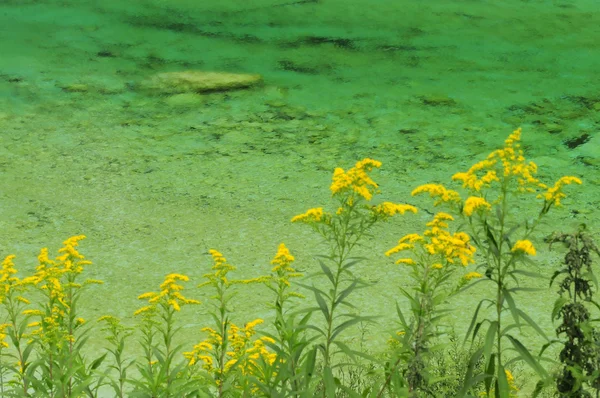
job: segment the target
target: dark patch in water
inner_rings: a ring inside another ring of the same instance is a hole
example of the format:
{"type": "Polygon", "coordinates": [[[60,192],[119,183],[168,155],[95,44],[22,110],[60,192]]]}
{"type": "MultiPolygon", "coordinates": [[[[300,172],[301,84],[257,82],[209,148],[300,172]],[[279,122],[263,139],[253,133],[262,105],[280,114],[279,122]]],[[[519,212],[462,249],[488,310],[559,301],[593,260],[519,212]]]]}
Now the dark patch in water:
{"type": "Polygon", "coordinates": [[[570,149],[574,149],[588,142],[591,138],[589,134],[585,133],[581,135],[581,136],[566,140],[562,141],[564,142],[562,143],[570,149]]]}

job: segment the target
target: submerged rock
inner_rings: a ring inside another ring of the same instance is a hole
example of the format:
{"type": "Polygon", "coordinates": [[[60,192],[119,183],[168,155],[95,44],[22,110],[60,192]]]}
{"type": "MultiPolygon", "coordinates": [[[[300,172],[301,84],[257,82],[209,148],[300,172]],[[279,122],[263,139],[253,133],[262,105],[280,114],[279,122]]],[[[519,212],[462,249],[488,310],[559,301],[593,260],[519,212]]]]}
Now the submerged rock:
{"type": "Polygon", "coordinates": [[[262,81],[262,77],[257,74],[238,74],[222,72],[192,71],[167,72],[156,74],[140,84],[141,89],[154,92],[160,94],[167,94],[188,93],[193,92],[197,93],[215,91],[222,91],[246,88],[256,85],[262,81]]]}

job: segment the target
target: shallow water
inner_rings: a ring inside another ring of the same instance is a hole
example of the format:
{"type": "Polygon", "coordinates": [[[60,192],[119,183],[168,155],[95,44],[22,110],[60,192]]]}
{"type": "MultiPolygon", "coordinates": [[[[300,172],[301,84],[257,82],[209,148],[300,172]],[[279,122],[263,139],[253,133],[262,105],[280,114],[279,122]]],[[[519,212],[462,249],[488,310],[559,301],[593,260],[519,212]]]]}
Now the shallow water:
{"type": "MultiPolygon", "coordinates": [[[[365,156],[383,161],[383,167],[373,175],[383,191],[379,200],[407,202],[432,210],[429,200],[409,197],[413,188],[427,181],[448,182],[453,173],[464,170],[501,144],[514,128],[522,126],[525,155],[539,165],[541,178],[549,183],[564,175],[580,176],[585,185],[571,189],[563,207],[554,212],[536,236],[585,223],[596,233],[599,218],[600,148],[600,76],[597,72],[600,17],[595,1],[382,1],[251,1],[206,2],[153,0],[136,2],[4,1],[0,4],[0,181],[0,227],[1,255],[17,254],[17,268],[33,270],[40,247],[56,250],[65,238],[81,233],[87,236],[80,249],[93,263],[87,276],[104,280],[104,285],[91,287],[85,303],[87,319],[109,313],[131,322],[137,295],[156,288],[168,272],[187,273],[197,283],[211,265],[210,247],[221,251],[245,279],[267,273],[279,242],[285,242],[297,259],[296,266],[309,273],[317,267],[313,256],[325,250],[308,228],[290,224],[291,217],[311,207],[331,205],[328,187],[334,167],[348,168],[365,156]],[[140,82],[157,73],[192,69],[262,74],[265,84],[251,89],[195,95],[163,95],[137,90],[140,82]]],[[[406,284],[407,274],[382,255],[405,233],[422,231],[428,212],[396,218],[378,230],[361,252],[371,258],[356,271],[376,285],[356,297],[362,313],[384,315],[398,296],[397,286],[406,284]]],[[[269,316],[267,290],[258,287],[239,292],[234,323],[269,316]]],[[[553,288],[542,295],[521,299],[530,314],[552,335],[548,309],[555,297],[553,288]]],[[[464,328],[463,314],[477,305],[474,297],[456,299],[455,327],[464,328]]],[[[188,311],[184,328],[191,333],[208,320],[201,307],[188,311]]],[[[557,264],[560,258],[540,248],[537,260],[545,267],[557,264]]],[[[379,347],[387,336],[368,332],[365,344],[379,347]]],[[[393,327],[393,312],[371,330],[380,331],[393,327]]],[[[358,328],[346,337],[359,340],[358,328]]],[[[204,297],[192,287],[189,296],[204,297]]]]}

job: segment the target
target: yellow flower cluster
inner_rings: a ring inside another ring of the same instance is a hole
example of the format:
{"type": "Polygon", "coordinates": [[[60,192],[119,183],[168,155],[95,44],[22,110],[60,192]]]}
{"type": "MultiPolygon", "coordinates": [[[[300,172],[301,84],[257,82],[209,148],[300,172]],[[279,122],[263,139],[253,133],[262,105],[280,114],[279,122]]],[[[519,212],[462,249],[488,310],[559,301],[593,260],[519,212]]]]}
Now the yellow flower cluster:
{"type": "Polygon", "coordinates": [[[417,214],[417,209],[415,206],[404,204],[397,204],[389,202],[384,202],[378,205],[372,207],[372,211],[377,215],[383,215],[387,217],[391,217],[398,213],[402,215],[407,211],[410,211],[417,214]]]}
{"type": "Polygon", "coordinates": [[[521,136],[521,128],[517,128],[505,141],[504,148],[493,151],[486,159],[475,164],[466,172],[456,173],[451,179],[463,182],[463,187],[478,192],[483,188],[491,186],[492,182],[506,183],[511,178],[515,176],[518,184],[517,191],[522,192],[537,192],[540,188],[546,191],[536,196],[543,199],[549,204],[560,205],[560,200],[566,196],[562,191],[562,187],[573,183],[581,184],[581,179],[571,176],[564,176],[555,183],[553,187],[549,187],[542,183],[534,176],[537,172],[537,165],[533,162],[526,162],[524,155],[519,143],[521,136]],[[504,181],[500,180],[499,175],[503,175],[504,181]]]}
{"type": "Polygon", "coordinates": [[[215,285],[222,282],[226,285],[230,285],[232,283],[227,280],[227,274],[231,271],[235,270],[237,268],[235,266],[228,264],[226,259],[219,251],[212,249],[209,252],[213,258],[214,264],[212,268],[213,272],[212,273],[204,274],[203,277],[208,280],[202,283],[197,287],[202,287],[210,284],[215,285]]]}
{"type": "MultiPolygon", "coordinates": [[[[188,361],[188,366],[192,366],[199,362],[203,362],[203,368],[208,371],[213,371],[213,360],[210,354],[214,348],[213,344],[209,342],[215,340],[210,338],[208,340],[200,342],[193,347],[192,351],[188,352],[184,352],[183,355],[188,361]]],[[[204,328],[203,331],[216,333],[213,329],[208,328],[204,328]]]]}
{"type": "Polygon", "coordinates": [[[374,167],[378,168],[381,167],[381,162],[367,158],[362,160],[357,162],[354,167],[345,172],[342,168],[336,168],[334,171],[332,184],[329,188],[334,196],[346,192],[353,192],[367,200],[371,200],[373,194],[378,187],[378,185],[366,174],[371,171],[374,167]]]}
{"type": "MultiPolygon", "coordinates": [[[[398,241],[398,245],[393,248],[389,250],[385,253],[386,256],[390,256],[401,251],[410,250],[414,249],[414,243],[423,240],[423,237],[417,234],[408,234],[403,237],[398,241]]],[[[411,265],[415,264],[414,260],[409,258],[404,258],[396,261],[396,264],[404,264],[411,265]]]]}
{"type": "Polygon", "coordinates": [[[542,185],[540,181],[533,175],[537,173],[537,165],[533,162],[526,163],[525,158],[519,142],[521,138],[521,128],[517,128],[505,141],[504,148],[496,150],[489,154],[486,159],[475,164],[466,172],[457,173],[451,178],[454,180],[462,181],[465,188],[479,192],[482,188],[490,186],[493,181],[500,182],[499,173],[501,173],[505,179],[516,177],[518,182],[518,190],[521,192],[533,192],[542,185]],[[481,173],[485,173],[481,178],[477,175],[481,173]]]}
{"type": "Polygon", "coordinates": [[[538,198],[543,198],[547,202],[551,203],[558,206],[562,198],[567,197],[562,191],[563,186],[573,184],[571,183],[582,184],[582,182],[579,178],[571,176],[564,176],[559,179],[554,185],[553,187],[548,187],[542,184],[542,188],[548,189],[543,193],[539,195],[538,194],[538,198]]]}
{"type": "Polygon", "coordinates": [[[458,259],[464,267],[474,262],[473,257],[476,250],[474,246],[470,245],[470,237],[465,232],[457,232],[453,234],[447,231],[448,225],[446,221],[450,221],[454,220],[452,216],[446,213],[440,212],[435,215],[433,220],[425,225],[431,228],[425,231],[424,235],[430,238],[430,242],[424,245],[425,249],[432,255],[441,254],[447,262],[452,264],[458,259]]]}
{"type": "Polygon", "coordinates": [[[201,304],[198,300],[189,299],[183,296],[180,292],[184,288],[176,282],[181,281],[189,281],[189,277],[179,274],[174,273],[166,276],[164,281],[160,286],[160,292],[148,292],[138,296],[138,299],[147,299],[149,304],[137,310],[134,314],[135,316],[154,309],[159,304],[163,304],[171,307],[176,311],[180,311],[182,305],[193,304],[201,304]]]}
{"type": "Polygon", "coordinates": [[[306,213],[294,216],[290,222],[294,222],[315,223],[327,220],[330,216],[326,213],[323,212],[323,208],[311,208],[306,213]]]}
{"type": "MultiPolygon", "coordinates": [[[[284,286],[289,287],[290,285],[289,278],[295,278],[302,277],[303,273],[299,273],[290,265],[296,259],[291,254],[289,250],[284,243],[281,243],[275,256],[271,262],[275,266],[271,269],[273,273],[277,274],[277,278],[280,288],[284,286]]],[[[297,293],[291,293],[289,294],[298,297],[304,297],[297,293]]]]}
{"type": "Polygon", "coordinates": [[[469,281],[475,278],[482,278],[482,274],[481,274],[477,272],[470,272],[466,274],[463,277],[464,280],[469,281]]]}
{"type": "Polygon", "coordinates": [[[256,333],[254,329],[258,325],[264,322],[262,319],[257,319],[248,323],[242,329],[231,323],[228,333],[229,346],[230,349],[227,353],[229,359],[225,364],[225,371],[229,370],[232,366],[236,364],[243,374],[252,374],[252,368],[258,364],[259,358],[263,358],[269,364],[273,363],[277,355],[269,352],[266,348],[266,343],[275,343],[274,339],[264,336],[251,341],[252,336],[256,333]],[[243,362],[238,364],[239,360],[243,362]]]}
{"type": "Polygon", "coordinates": [[[20,280],[18,277],[14,276],[17,272],[14,265],[13,260],[16,256],[14,255],[8,255],[2,262],[0,272],[0,303],[2,303],[11,290],[16,286],[20,286],[20,280]]]}
{"type": "Polygon", "coordinates": [[[489,170],[495,166],[496,162],[495,160],[487,159],[486,160],[479,162],[474,165],[466,172],[457,173],[451,178],[454,180],[463,181],[463,186],[479,192],[484,187],[489,187],[493,181],[499,181],[495,170],[489,170]],[[477,172],[487,169],[486,173],[480,178],[477,177],[477,172]]]}
{"type": "MultiPolygon", "coordinates": [[[[433,220],[425,225],[431,229],[426,230],[423,236],[416,234],[410,234],[405,236],[400,239],[397,246],[384,253],[388,256],[403,251],[415,249],[415,243],[419,242],[429,255],[441,255],[445,262],[452,264],[457,260],[464,266],[474,262],[473,258],[476,248],[469,243],[470,239],[466,233],[462,232],[457,232],[452,234],[447,230],[448,226],[447,221],[453,220],[452,216],[446,213],[440,212],[435,215],[433,220]]],[[[401,258],[395,262],[401,264],[413,265],[416,262],[411,258],[401,258]]],[[[442,263],[437,262],[432,265],[432,268],[437,269],[443,268],[442,263]]]]}
{"type": "Polygon", "coordinates": [[[425,184],[418,187],[412,191],[411,195],[414,196],[423,193],[429,193],[430,197],[435,198],[434,206],[436,206],[442,203],[459,203],[461,200],[459,193],[455,191],[447,189],[441,184],[425,184]]]}
{"type": "MultiPolygon", "coordinates": [[[[83,271],[85,265],[89,265],[93,262],[84,259],[86,258],[75,249],[81,239],[85,239],[85,235],[79,235],[70,238],[63,242],[63,247],[57,251],[61,253],[54,261],[49,258],[47,248],[42,248],[38,257],[39,264],[34,275],[23,279],[21,284],[31,284],[37,286],[52,300],[55,300],[65,307],[70,306],[65,300],[65,288],[80,288],[80,284],[74,283],[75,277],[83,271]],[[67,277],[66,281],[63,280],[63,276],[67,277]]],[[[90,280],[85,283],[103,283],[100,281],[94,280],[90,280]]]]}
{"type": "Polygon", "coordinates": [[[518,240],[511,249],[511,252],[522,253],[533,256],[537,255],[536,254],[536,250],[531,241],[527,240],[518,240]]]}
{"type": "Polygon", "coordinates": [[[480,197],[473,197],[473,196],[466,199],[463,208],[463,213],[467,216],[471,217],[473,213],[477,211],[486,211],[491,209],[491,204],[487,202],[484,198],[480,197]]]}
{"type": "Polygon", "coordinates": [[[5,339],[7,336],[6,332],[6,328],[11,326],[10,324],[6,323],[4,324],[0,324],[0,352],[2,348],[8,348],[9,346],[5,339]]]}
{"type": "MultiPolygon", "coordinates": [[[[252,341],[252,338],[255,334],[255,327],[264,321],[261,319],[257,319],[246,324],[243,330],[230,322],[227,335],[227,346],[229,350],[226,353],[226,361],[224,365],[224,372],[228,372],[236,364],[236,369],[240,369],[243,374],[251,374],[253,368],[257,365],[260,358],[264,359],[267,363],[272,364],[276,357],[276,354],[269,352],[266,347],[266,343],[275,343],[270,337],[262,337],[252,341]]],[[[223,345],[223,340],[219,333],[213,329],[208,327],[201,329],[210,335],[207,339],[195,345],[192,351],[183,354],[188,361],[188,365],[192,366],[197,363],[201,362],[204,369],[210,372],[220,372],[214,366],[214,362],[213,358],[215,346],[219,347],[223,345]]]]}
{"type": "Polygon", "coordinates": [[[66,342],[74,342],[74,337],[71,330],[70,332],[67,328],[66,321],[66,314],[65,310],[67,307],[62,308],[58,305],[56,305],[51,307],[49,311],[33,310],[26,310],[22,313],[29,315],[39,316],[40,321],[31,322],[26,326],[31,327],[37,327],[37,329],[31,332],[29,336],[38,336],[46,344],[51,342],[60,346],[66,342]]]}

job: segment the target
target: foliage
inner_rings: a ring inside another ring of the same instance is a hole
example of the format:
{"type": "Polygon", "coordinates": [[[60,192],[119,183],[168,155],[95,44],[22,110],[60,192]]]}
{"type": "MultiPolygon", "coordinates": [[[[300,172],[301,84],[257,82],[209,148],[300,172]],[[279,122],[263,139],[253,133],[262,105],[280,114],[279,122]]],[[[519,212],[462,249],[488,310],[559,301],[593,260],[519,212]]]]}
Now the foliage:
{"type": "Polygon", "coordinates": [[[351,252],[376,223],[387,220],[397,214],[403,214],[408,211],[416,213],[417,209],[411,205],[384,202],[378,205],[370,205],[369,202],[378,191],[378,186],[367,173],[381,166],[381,162],[368,158],[356,163],[354,167],[346,171],[340,168],[335,169],[330,189],[338,207],[335,213],[324,212],[322,207],[310,209],[305,213],[294,217],[291,222],[301,222],[310,225],[325,241],[330,246],[328,255],[320,256],[319,264],[322,271],[311,276],[325,277],[323,282],[328,288],[319,288],[314,285],[301,285],[313,292],[318,307],[314,309],[321,314],[324,322],[324,326],[312,325],[311,329],[317,332],[317,344],[314,349],[320,351],[323,364],[321,380],[323,387],[323,396],[334,397],[338,390],[345,391],[345,386],[341,385],[340,379],[334,375],[334,370],[340,365],[335,362],[335,355],[344,354],[353,359],[367,354],[354,350],[341,341],[340,336],[349,328],[363,322],[370,321],[374,318],[355,314],[359,310],[349,301],[352,293],[367,286],[366,282],[355,276],[352,270],[363,258],[351,258],[351,252]],[[351,311],[340,312],[341,307],[345,307],[351,311]]]}
{"type": "Polygon", "coordinates": [[[592,269],[592,256],[594,252],[600,256],[600,251],[582,226],[579,231],[569,234],[555,234],[546,239],[551,244],[558,242],[564,243],[569,249],[564,258],[564,268],[556,271],[551,279],[551,286],[558,276],[564,277],[559,282],[559,296],[553,307],[552,318],[561,321],[560,325],[556,328],[557,335],[565,337],[559,359],[562,364],[562,369],[556,380],[556,389],[560,397],[589,397],[593,396],[584,388],[586,384],[595,389],[600,391],[600,375],[598,371],[598,358],[600,354],[599,337],[598,331],[594,329],[590,311],[587,307],[591,304],[598,308],[598,303],[593,300],[594,289],[591,287],[598,284],[592,269]]]}
{"type": "MultiPolygon", "coordinates": [[[[81,277],[90,262],[77,250],[83,235],[68,238],[53,260],[43,248],[38,258],[39,264],[33,274],[20,279],[11,254],[4,259],[0,273],[0,303],[3,308],[0,329],[0,395],[14,397],[96,397],[108,389],[116,397],[291,397],[295,398],[332,397],[515,396],[518,388],[512,374],[521,360],[541,377],[539,387],[553,380],[541,361],[521,342],[515,332],[526,324],[547,340],[538,324],[516,302],[518,292],[528,290],[522,283],[525,278],[541,276],[524,267],[536,253],[534,231],[542,219],[565,197],[564,186],[582,181],[575,177],[562,177],[551,187],[536,179],[537,165],[526,161],[519,146],[520,128],[507,138],[504,146],[453,179],[462,182],[468,198],[439,184],[426,184],[414,189],[413,195],[426,193],[450,210],[436,213],[420,232],[406,235],[386,255],[403,254],[396,262],[408,270],[407,279],[396,295],[408,301],[408,308],[395,303],[399,324],[387,352],[372,354],[345,339],[352,328],[367,328],[376,318],[362,315],[353,293],[369,285],[355,274],[356,266],[369,260],[353,256],[356,247],[365,243],[374,226],[396,215],[418,211],[413,205],[388,202],[371,204],[380,188],[369,174],[382,163],[367,157],[348,170],[336,168],[330,188],[334,205],[332,212],[318,206],[292,218],[292,222],[310,226],[325,242],[328,251],[318,256],[318,269],[306,276],[296,270],[295,258],[283,242],[271,262],[270,274],[244,280],[230,277],[236,269],[219,251],[209,250],[213,264],[200,285],[213,324],[202,329],[203,337],[190,347],[181,344],[180,313],[201,302],[183,294],[188,275],[169,273],[157,289],[137,297],[147,302],[135,312],[135,326],[126,326],[115,316],[105,315],[96,322],[87,322],[80,316],[78,304],[88,285],[102,282],[81,277]],[[449,299],[476,287],[485,293],[485,283],[495,292],[478,303],[464,340],[472,343],[468,346],[459,345],[457,338],[444,327],[450,308],[446,305],[449,299]],[[266,285],[272,295],[269,307],[272,321],[259,330],[265,320],[258,318],[233,322],[238,316],[230,304],[237,291],[250,284],[266,285]],[[106,349],[88,358],[87,339],[99,329],[105,339],[106,349]],[[528,208],[538,198],[540,210],[532,219],[519,205],[528,208]],[[493,313],[485,318],[481,313],[488,307],[493,313]],[[463,270],[469,264],[475,264],[476,271],[463,270]]],[[[552,317],[563,320],[557,332],[568,337],[561,358],[564,366],[557,382],[562,394],[579,392],[583,383],[599,388],[598,358],[589,356],[600,344],[593,332],[585,302],[593,304],[589,252],[596,249],[585,234],[559,235],[553,240],[571,244],[565,267],[554,276],[564,275],[560,297],[552,317]]]]}
{"type": "Polygon", "coordinates": [[[460,395],[467,395],[477,383],[483,381],[488,395],[494,390],[497,396],[507,397],[511,395],[505,351],[507,343],[518,355],[510,361],[521,360],[528,364],[541,378],[540,387],[547,382],[549,375],[545,369],[514,333],[515,329],[519,329],[525,324],[534,329],[545,341],[549,340],[537,323],[518,306],[515,297],[520,291],[532,290],[520,284],[523,277],[543,277],[523,267],[537,251],[530,239],[543,217],[565,197],[564,186],[575,183],[582,184],[578,178],[569,176],[562,177],[552,186],[545,185],[536,177],[537,165],[531,161],[527,162],[520,147],[521,129],[516,129],[505,141],[504,147],[490,153],[485,160],[476,163],[467,171],[454,174],[452,180],[461,181],[469,196],[464,200],[459,192],[448,189],[439,184],[426,184],[414,189],[413,195],[427,193],[435,199],[435,205],[445,204],[463,218],[474,245],[482,254],[481,262],[477,268],[486,276],[471,285],[486,289],[480,284],[492,284],[495,294],[480,301],[475,310],[467,333],[473,340],[480,333],[485,333],[484,346],[473,355],[460,395]],[[526,203],[540,199],[540,210],[533,218],[518,210],[518,204],[526,203]],[[480,319],[479,312],[483,306],[494,309],[493,317],[480,319]],[[485,372],[479,374],[473,373],[475,365],[483,355],[485,372]],[[512,320],[505,319],[505,313],[510,313],[512,320]]]}
{"type": "MultiPolygon", "coordinates": [[[[408,394],[414,396],[431,391],[431,381],[427,369],[432,353],[431,341],[440,335],[438,331],[445,316],[450,310],[439,307],[452,295],[459,291],[459,286],[451,288],[452,277],[458,265],[466,266],[473,261],[475,249],[469,242],[469,236],[463,232],[449,233],[449,222],[455,219],[451,215],[441,212],[435,215],[432,221],[425,225],[429,228],[422,234],[409,234],[400,239],[397,246],[385,253],[389,256],[399,252],[408,252],[412,254],[395,262],[410,267],[410,276],[412,280],[412,292],[401,287],[399,292],[408,299],[411,317],[408,322],[399,305],[396,306],[401,328],[400,332],[395,336],[396,342],[395,362],[388,370],[386,381],[381,391],[392,383],[392,376],[399,367],[407,382],[408,394]]],[[[460,282],[463,287],[473,278],[481,278],[482,274],[471,272],[464,275],[460,282]]]]}

